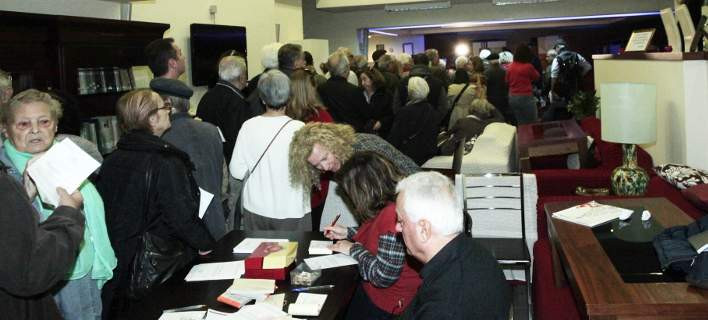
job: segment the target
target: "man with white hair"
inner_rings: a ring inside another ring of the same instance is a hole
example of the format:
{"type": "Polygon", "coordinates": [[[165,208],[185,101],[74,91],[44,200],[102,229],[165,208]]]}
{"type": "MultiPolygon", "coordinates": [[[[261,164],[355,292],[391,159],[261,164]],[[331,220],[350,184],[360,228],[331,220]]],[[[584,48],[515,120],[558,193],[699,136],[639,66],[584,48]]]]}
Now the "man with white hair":
{"type": "Polygon", "coordinates": [[[221,59],[219,63],[219,80],[213,88],[209,89],[199,102],[196,115],[204,121],[213,124],[219,128],[224,138],[223,149],[223,153],[226,158],[227,163],[230,161],[238,133],[243,123],[255,115],[253,110],[249,109],[249,105],[246,101],[246,97],[243,91],[247,83],[247,68],[244,58],[237,56],[228,56],[221,59]]]}
{"type": "Polygon", "coordinates": [[[372,114],[360,89],[347,81],[347,77],[350,71],[348,59],[343,51],[336,51],[328,58],[327,65],[331,77],[324,84],[320,85],[317,89],[323,104],[327,107],[330,114],[336,122],[349,124],[358,132],[363,132],[366,128],[367,122],[372,118],[372,114]]]}
{"type": "Polygon", "coordinates": [[[440,173],[428,171],[414,174],[400,181],[396,188],[398,194],[396,202],[397,219],[396,230],[402,234],[408,253],[424,264],[420,272],[423,282],[416,295],[401,319],[507,319],[510,308],[511,291],[495,258],[475,240],[463,233],[463,214],[459,204],[451,181],[440,173]]]}
{"type": "MultiPolygon", "coordinates": [[[[245,91],[246,96],[250,97],[252,93],[254,93],[257,87],[260,76],[266,72],[272,69],[278,69],[278,55],[279,49],[284,45],[281,43],[276,42],[268,44],[262,47],[261,54],[261,64],[263,68],[263,72],[255,76],[249,81],[248,80],[248,85],[245,91]]],[[[257,97],[257,94],[254,96],[257,97]]]]}

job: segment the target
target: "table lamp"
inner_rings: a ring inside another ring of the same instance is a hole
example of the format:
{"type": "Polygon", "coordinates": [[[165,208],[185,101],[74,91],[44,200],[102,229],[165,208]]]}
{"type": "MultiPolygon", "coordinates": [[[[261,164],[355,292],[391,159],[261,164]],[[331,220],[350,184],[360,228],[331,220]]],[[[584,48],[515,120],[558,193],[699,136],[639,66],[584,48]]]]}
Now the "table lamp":
{"type": "Polygon", "coordinates": [[[623,163],[611,172],[611,186],[614,193],[621,196],[642,195],[646,192],[649,179],[648,175],[642,168],[637,165],[636,150],[636,145],[656,142],[656,88],[654,84],[631,83],[603,83],[601,87],[601,126],[602,140],[622,144],[623,156],[623,163]]]}

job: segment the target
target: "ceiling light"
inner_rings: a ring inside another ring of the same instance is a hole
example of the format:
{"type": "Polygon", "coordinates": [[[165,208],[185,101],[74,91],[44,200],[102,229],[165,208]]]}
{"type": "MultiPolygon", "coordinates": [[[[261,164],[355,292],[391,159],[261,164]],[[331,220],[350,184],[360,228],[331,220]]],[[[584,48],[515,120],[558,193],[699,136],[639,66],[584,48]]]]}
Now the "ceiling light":
{"type": "Polygon", "coordinates": [[[558,0],[493,0],[492,2],[496,5],[504,5],[525,4],[534,4],[538,3],[555,2],[560,1],[558,0]]]}
{"type": "Polygon", "coordinates": [[[466,56],[469,54],[470,50],[470,48],[468,44],[464,43],[460,43],[455,46],[454,51],[456,56],[466,56]]]}
{"type": "Polygon", "coordinates": [[[450,1],[439,1],[435,2],[414,3],[410,4],[391,4],[385,5],[384,10],[387,12],[395,12],[412,11],[423,10],[442,9],[446,9],[451,7],[450,1]]]}
{"type": "Polygon", "coordinates": [[[397,37],[399,35],[397,34],[386,32],[375,30],[371,30],[370,28],[369,32],[372,33],[378,34],[382,35],[393,36],[397,37]]]}

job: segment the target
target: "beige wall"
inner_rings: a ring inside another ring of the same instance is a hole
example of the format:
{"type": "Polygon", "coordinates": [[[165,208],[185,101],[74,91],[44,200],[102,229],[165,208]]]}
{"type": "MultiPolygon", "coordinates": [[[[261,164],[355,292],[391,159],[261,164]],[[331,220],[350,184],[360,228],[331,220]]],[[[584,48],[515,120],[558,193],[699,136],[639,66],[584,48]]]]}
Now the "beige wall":
{"type": "Polygon", "coordinates": [[[120,4],[116,2],[101,1],[95,0],[0,0],[0,10],[32,13],[89,17],[97,18],[116,19],[120,19],[120,4]]]}
{"type": "Polygon", "coordinates": [[[706,126],[708,101],[706,96],[708,61],[667,61],[645,60],[610,60],[594,59],[596,89],[601,87],[601,83],[614,82],[634,82],[655,84],[657,89],[657,143],[642,146],[652,155],[655,164],[672,163],[687,163],[691,158],[691,165],[697,165],[704,168],[708,166],[708,155],[706,145],[708,134],[708,126],[706,126]]]}
{"type": "MultiPolygon", "coordinates": [[[[167,23],[172,26],[165,33],[165,37],[172,37],[181,48],[187,59],[187,70],[182,79],[191,85],[191,69],[190,64],[189,27],[190,23],[213,23],[209,11],[210,5],[216,5],[217,7],[214,23],[224,25],[230,25],[245,26],[247,33],[247,46],[249,75],[253,76],[261,72],[260,57],[261,47],[275,41],[275,23],[273,18],[275,14],[274,0],[242,1],[216,0],[211,1],[165,0],[153,0],[155,1],[137,2],[133,3],[132,20],[167,23]],[[243,7],[247,1],[248,8],[243,7]]],[[[194,109],[207,89],[206,87],[196,87],[194,96],[190,100],[194,109]]]]}
{"type": "Polygon", "coordinates": [[[303,34],[302,0],[275,0],[275,23],[280,25],[279,38],[279,42],[286,43],[292,41],[303,40],[303,34]]]}

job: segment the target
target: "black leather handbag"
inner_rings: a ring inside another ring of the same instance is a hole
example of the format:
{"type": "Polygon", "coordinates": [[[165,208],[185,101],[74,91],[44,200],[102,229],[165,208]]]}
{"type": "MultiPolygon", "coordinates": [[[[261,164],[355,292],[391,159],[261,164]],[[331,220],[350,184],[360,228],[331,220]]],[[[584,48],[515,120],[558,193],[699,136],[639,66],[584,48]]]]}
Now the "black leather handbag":
{"type": "MultiPolygon", "coordinates": [[[[130,267],[130,280],[128,288],[128,296],[133,299],[142,299],[154,287],[162,283],[171,278],[173,274],[183,268],[190,263],[195,254],[194,250],[187,246],[180,239],[166,239],[151,232],[152,227],[160,221],[161,217],[155,217],[153,221],[148,224],[147,220],[149,216],[149,204],[145,209],[144,216],[146,220],[144,229],[138,242],[138,247],[130,267]]],[[[150,164],[145,176],[147,194],[150,195],[152,174],[152,164],[150,164]]]]}

